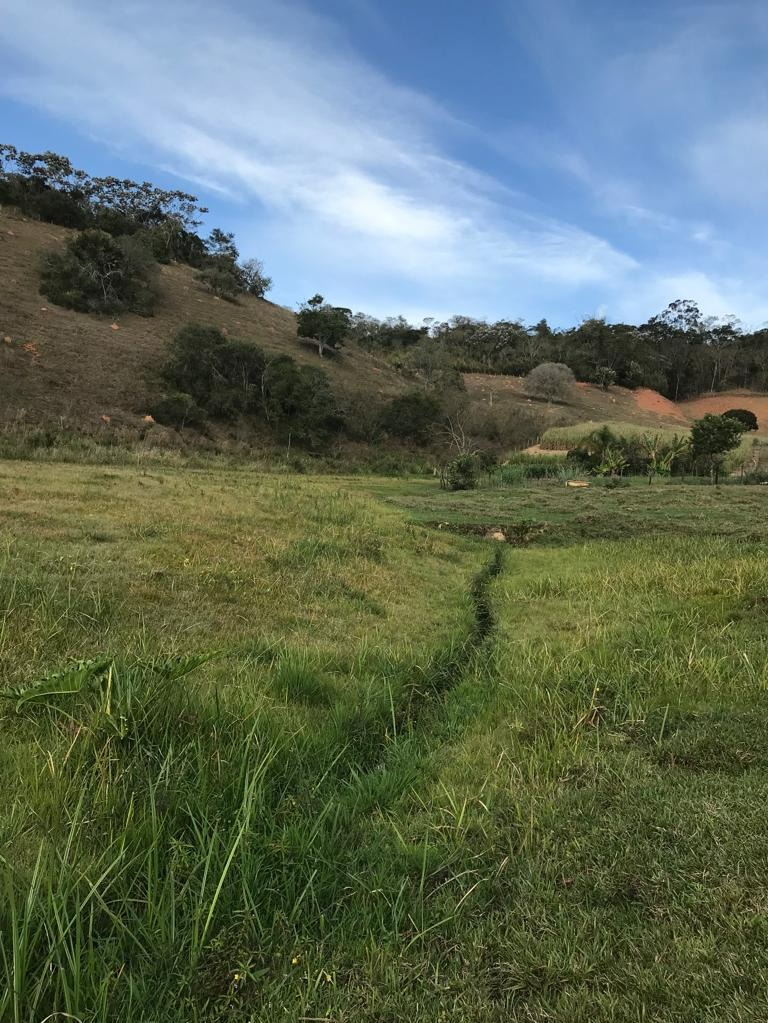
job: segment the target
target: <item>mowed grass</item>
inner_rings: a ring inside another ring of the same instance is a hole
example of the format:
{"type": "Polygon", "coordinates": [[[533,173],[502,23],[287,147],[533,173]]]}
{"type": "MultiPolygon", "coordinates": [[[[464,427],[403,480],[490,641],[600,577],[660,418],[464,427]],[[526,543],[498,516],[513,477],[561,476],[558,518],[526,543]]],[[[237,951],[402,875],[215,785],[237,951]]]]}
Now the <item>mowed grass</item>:
{"type": "Polygon", "coordinates": [[[0,1020],[34,1021],[65,1012],[80,1020],[285,1020],[384,1021],[764,1020],[768,1014],[766,940],[768,578],[762,488],[658,486],[578,493],[544,483],[464,495],[444,494],[434,483],[273,477],[222,471],[141,473],[15,463],[3,465],[2,687],[15,693],[1,708],[0,777],[6,797],[0,812],[0,1020]],[[533,513],[558,524],[529,549],[512,548],[424,526],[424,521],[514,522],[533,513]],[[104,659],[58,679],[50,675],[78,657],[104,659]]]}
{"type": "Polygon", "coordinates": [[[546,526],[537,542],[553,547],[591,539],[621,539],[663,534],[675,536],[730,537],[753,541],[768,540],[768,488],[731,483],[717,487],[704,480],[686,483],[656,479],[650,486],[647,479],[634,477],[615,487],[602,480],[582,477],[591,484],[585,489],[567,487],[562,480],[531,481],[504,487],[484,486],[477,490],[449,494],[426,481],[369,481],[367,490],[407,511],[415,521],[453,527],[469,524],[493,527],[514,524],[524,519],[546,526]]]}

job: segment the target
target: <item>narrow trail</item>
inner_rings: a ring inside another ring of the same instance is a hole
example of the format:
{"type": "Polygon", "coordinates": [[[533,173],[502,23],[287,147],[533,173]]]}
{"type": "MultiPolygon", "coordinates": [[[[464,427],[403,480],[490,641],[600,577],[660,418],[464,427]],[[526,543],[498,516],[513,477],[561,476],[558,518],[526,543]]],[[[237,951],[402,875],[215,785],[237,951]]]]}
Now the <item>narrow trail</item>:
{"type": "Polygon", "coordinates": [[[489,561],[471,581],[469,593],[473,608],[473,620],[471,629],[462,644],[434,654],[426,666],[406,685],[406,696],[394,718],[399,735],[405,729],[412,736],[416,729],[424,724],[424,719],[457,684],[468,666],[492,633],[495,623],[493,610],[488,591],[491,583],[504,569],[504,547],[498,546],[489,561]]]}
{"type": "MultiPolygon", "coordinates": [[[[471,623],[464,635],[431,655],[424,664],[405,664],[386,678],[370,703],[365,695],[359,703],[346,708],[343,726],[346,733],[343,746],[337,750],[320,786],[312,795],[322,802],[333,801],[334,795],[348,798],[350,786],[364,787],[366,777],[381,779],[391,770],[401,771],[404,757],[412,758],[414,770],[427,753],[435,732],[439,730],[441,708],[449,694],[462,680],[493,633],[495,620],[488,588],[504,569],[505,553],[504,547],[498,544],[491,558],[469,583],[468,592],[472,607],[471,623]]],[[[399,787],[395,785],[389,795],[394,797],[399,787]]]]}

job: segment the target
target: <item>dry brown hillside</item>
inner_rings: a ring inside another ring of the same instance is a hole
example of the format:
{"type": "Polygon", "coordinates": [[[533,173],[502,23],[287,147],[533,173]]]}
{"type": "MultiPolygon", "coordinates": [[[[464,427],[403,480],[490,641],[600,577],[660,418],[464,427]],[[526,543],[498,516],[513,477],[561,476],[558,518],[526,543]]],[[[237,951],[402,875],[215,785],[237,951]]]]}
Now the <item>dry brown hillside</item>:
{"type": "Polygon", "coordinates": [[[565,402],[553,402],[533,401],[524,395],[522,378],[483,374],[464,374],[465,385],[470,396],[493,410],[500,417],[522,406],[536,410],[543,419],[543,427],[567,425],[585,421],[636,423],[641,426],[658,427],[688,424],[688,417],[681,407],[654,391],[642,388],[633,391],[625,388],[615,386],[606,390],[594,384],[578,383],[572,398],[565,402]]]}
{"type": "Polygon", "coordinates": [[[294,313],[282,307],[246,295],[236,304],[217,299],[194,282],[195,271],[183,265],[161,266],[161,294],[154,317],[145,318],[130,314],[112,319],[69,311],[50,304],[38,292],[40,262],[44,251],[61,247],[72,233],[66,229],[0,213],[0,422],[23,418],[28,423],[64,419],[73,425],[84,427],[97,426],[104,415],[127,424],[137,422],[149,410],[156,387],[152,380],[163,361],[165,345],[181,325],[191,321],[218,326],[228,335],[252,340],[269,352],[286,352],[300,361],[324,366],[334,389],[341,398],[359,396],[378,403],[406,389],[407,383],[383,362],[350,349],[337,358],[320,359],[315,352],[297,342],[294,313]]]}
{"type": "MultiPolygon", "coordinates": [[[[64,421],[67,425],[87,430],[99,428],[105,415],[114,425],[140,426],[158,391],[157,373],[163,362],[166,343],[182,325],[191,322],[217,326],[230,336],[253,341],[269,352],[288,353],[301,362],[323,366],[335,391],[344,402],[373,407],[415,385],[398,374],[385,361],[351,348],[321,361],[315,351],[299,343],[292,311],[245,295],[235,304],[215,298],[195,281],[195,270],[183,265],[162,266],[160,297],[154,317],[145,318],[130,314],[113,319],[68,311],[48,303],[38,292],[40,263],[45,250],[61,248],[72,232],[0,211],[0,423],[64,421]]],[[[768,431],[768,395],[737,391],[703,397],[677,405],[653,391],[579,384],[569,402],[533,402],[524,395],[521,378],[481,374],[464,374],[467,396],[480,410],[491,410],[504,435],[504,422],[522,408],[532,412],[540,428],[586,421],[611,421],[658,427],[686,425],[705,412],[721,412],[730,407],[751,408],[768,431]]]]}

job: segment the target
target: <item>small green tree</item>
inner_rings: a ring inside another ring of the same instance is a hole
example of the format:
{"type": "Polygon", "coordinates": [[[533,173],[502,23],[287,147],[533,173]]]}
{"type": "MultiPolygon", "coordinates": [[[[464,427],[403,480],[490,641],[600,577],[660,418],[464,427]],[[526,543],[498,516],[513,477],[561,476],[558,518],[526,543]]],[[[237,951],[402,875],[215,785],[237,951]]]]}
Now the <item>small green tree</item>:
{"type": "Polygon", "coordinates": [[[665,441],[661,434],[644,434],[640,440],[639,445],[645,459],[645,471],[650,486],[656,475],[666,476],[670,475],[674,463],[684,455],[688,449],[688,441],[684,438],[679,438],[675,435],[671,442],[665,441]]]}
{"type": "Polygon", "coordinates": [[[260,260],[253,258],[242,263],[238,266],[242,290],[246,293],[263,299],[272,286],[272,279],[265,274],[263,264],[260,260]]]}
{"type": "Polygon", "coordinates": [[[326,348],[336,352],[342,347],[350,331],[352,320],[351,310],[343,307],[336,307],[325,303],[323,296],[318,293],[302,305],[297,316],[297,333],[299,337],[307,339],[316,344],[319,355],[323,356],[326,348]]]}
{"type": "Polygon", "coordinates": [[[225,232],[218,228],[214,228],[205,243],[206,248],[210,255],[215,258],[224,258],[229,260],[234,263],[239,257],[239,253],[234,240],[234,234],[230,232],[225,232]]]}
{"type": "Polygon", "coordinates": [[[723,415],[708,414],[695,421],[691,429],[690,442],[691,453],[694,464],[707,469],[713,476],[715,484],[719,481],[719,476],[725,456],[730,451],[737,447],[745,427],[739,420],[723,415]]]}
{"type": "Polygon", "coordinates": [[[599,384],[604,390],[607,390],[616,383],[617,377],[617,373],[612,367],[604,366],[598,366],[595,372],[595,382],[599,384]]]}
{"type": "Polygon", "coordinates": [[[477,471],[478,467],[476,459],[473,455],[463,454],[453,459],[445,468],[443,478],[445,487],[452,491],[458,491],[474,489],[477,485],[477,471]]]}

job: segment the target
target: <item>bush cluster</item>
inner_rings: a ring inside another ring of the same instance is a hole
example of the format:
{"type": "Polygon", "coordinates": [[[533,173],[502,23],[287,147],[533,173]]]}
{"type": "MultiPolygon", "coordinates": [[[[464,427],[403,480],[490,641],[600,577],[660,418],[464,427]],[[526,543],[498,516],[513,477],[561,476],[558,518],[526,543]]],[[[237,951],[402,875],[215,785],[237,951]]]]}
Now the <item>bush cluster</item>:
{"type": "Polygon", "coordinates": [[[207,419],[230,421],[242,416],[252,416],[261,419],[279,436],[289,436],[296,441],[311,447],[320,444],[342,428],[344,420],[325,373],[317,367],[299,365],[288,355],[269,356],[258,346],[248,341],[227,338],[218,328],[191,324],[179,331],[171,343],[168,360],[162,374],[168,390],[152,411],[158,421],[178,427],[186,425],[202,426],[207,419]]]}
{"type": "Polygon", "coordinates": [[[392,437],[422,443],[427,442],[442,416],[442,407],[440,401],[432,394],[422,391],[412,391],[391,399],[383,409],[380,416],[380,424],[383,430],[392,437]]]}
{"type": "Polygon", "coordinates": [[[40,290],[51,302],[77,311],[106,313],[133,312],[143,315],[151,315],[156,297],[156,264],[151,254],[141,242],[131,237],[114,238],[104,231],[88,229],[69,240],[63,253],[50,253],[45,257],[41,278],[40,290]]]}
{"type": "Polygon", "coordinates": [[[193,194],[113,177],[95,177],[74,167],[68,158],[52,152],[28,153],[0,143],[0,205],[12,205],[28,216],[84,232],[77,251],[68,246],[66,252],[50,256],[46,262],[44,292],[52,301],[80,311],[115,311],[128,310],[145,313],[151,301],[141,287],[126,300],[117,292],[130,290],[124,271],[116,286],[111,275],[106,277],[105,260],[110,273],[120,250],[145,266],[151,262],[181,261],[199,269],[198,281],[219,297],[234,299],[242,293],[264,298],[272,283],[258,259],[241,262],[232,235],[215,228],[206,240],[198,234],[202,215],[208,212],[193,194]],[[96,238],[104,234],[116,241],[111,249],[102,238],[98,243],[99,253],[92,252],[96,238]]]}

